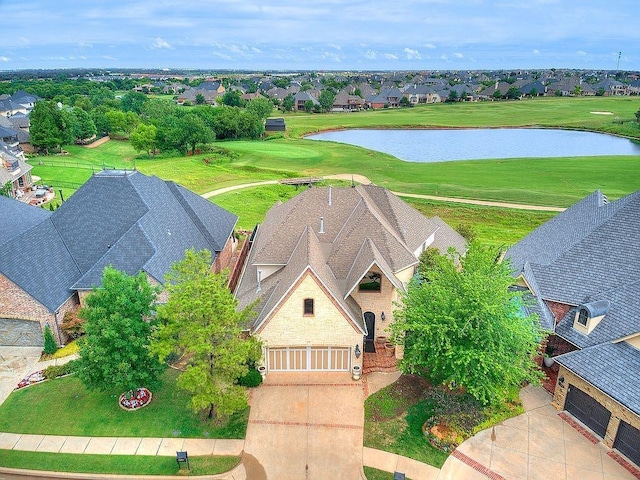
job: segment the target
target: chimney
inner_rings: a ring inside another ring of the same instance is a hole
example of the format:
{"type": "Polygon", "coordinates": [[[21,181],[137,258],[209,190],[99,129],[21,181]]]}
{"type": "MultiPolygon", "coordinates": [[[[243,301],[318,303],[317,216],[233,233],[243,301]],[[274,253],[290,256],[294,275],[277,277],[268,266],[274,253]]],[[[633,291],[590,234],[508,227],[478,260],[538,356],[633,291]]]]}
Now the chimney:
{"type": "Polygon", "coordinates": [[[324,230],[324,221],[323,217],[320,217],[320,228],[319,233],[321,234],[325,233],[324,230]]]}
{"type": "Polygon", "coordinates": [[[332,188],[330,184],[329,188],[328,193],[329,191],[328,205],[331,206],[332,204],[332,188]]]}
{"type": "Polygon", "coordinates": [[[262,272],[261,270],[257,270],[257,290],[255,291],[260,292],[261,290],[261,278],[262,272]]]}

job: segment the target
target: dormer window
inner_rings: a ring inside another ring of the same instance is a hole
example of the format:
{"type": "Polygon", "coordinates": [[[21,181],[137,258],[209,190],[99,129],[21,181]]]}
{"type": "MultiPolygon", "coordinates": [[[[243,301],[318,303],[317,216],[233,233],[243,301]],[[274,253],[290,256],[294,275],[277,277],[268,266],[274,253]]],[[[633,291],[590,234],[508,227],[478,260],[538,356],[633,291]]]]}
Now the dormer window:
{"type": "Polygon", "coordinates": [[[582,325],[586,327],[587,326],[587,322],[589,318],[589,314],[587,309],[585,308],[581,308],[580,310],[579,308],[578,316],[577,320],[578,324],[582,325]]]}
{"type": "Polygon", "coordinates": [[[573,326],[574,329],[583,334],[588,335],[593,331],[608,312],[610,308],[610,303],[606,300],[598,300],[600,301],[591,302],[580,305],[577,309],[575,314],[573,326]]]}

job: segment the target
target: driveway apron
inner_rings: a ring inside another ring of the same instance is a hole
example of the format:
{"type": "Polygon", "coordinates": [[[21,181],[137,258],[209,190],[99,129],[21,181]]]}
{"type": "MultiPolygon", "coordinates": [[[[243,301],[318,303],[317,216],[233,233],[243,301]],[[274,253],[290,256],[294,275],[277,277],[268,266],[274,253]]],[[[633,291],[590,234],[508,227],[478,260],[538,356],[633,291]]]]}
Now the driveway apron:
{"type": "Polygon", "coordinates": [[[349,480],[362,478],[362,452],[364,416],[362,383],[353,381],[347,373],[269,373],[265,382],[252,391],[250,416],[245,443],[245,452],[253,456],[263,467],[267,480],[317,480],[336,478],[349,480]]]}

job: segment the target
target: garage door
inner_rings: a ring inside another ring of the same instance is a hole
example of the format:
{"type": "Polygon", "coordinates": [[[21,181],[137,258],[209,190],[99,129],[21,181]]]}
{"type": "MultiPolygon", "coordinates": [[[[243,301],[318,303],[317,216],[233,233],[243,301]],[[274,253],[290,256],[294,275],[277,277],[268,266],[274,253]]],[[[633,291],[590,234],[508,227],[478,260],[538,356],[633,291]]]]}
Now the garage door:
{"type": "Polygon", "coordinates": [[[310,347],[269,348],[267,354],[267,367],[269,371],[350,371],[350,348],[340,347],[310,347]]]}
{"type": "Polygon", "coordinates": [[[614,444],[614,448],[618,449],[623,454],[639,466],[640,466],[640,430],[621,420],[614,444]]]}
{"type": "Polygon", "coordinates": [[[597,401],[581,390],[570,384],[565,407],[565,409],[570,413],[600,436],[604,438],[611,414],[608,410],[597,401]]]}
{"type": "Polygon", "coordinates": [[[14,319],[8,319],[0,318],[0,345],[5,346],[19,346],[42,347],[44,343],[42,329],[39,322],[35,321],[14,319]]]}

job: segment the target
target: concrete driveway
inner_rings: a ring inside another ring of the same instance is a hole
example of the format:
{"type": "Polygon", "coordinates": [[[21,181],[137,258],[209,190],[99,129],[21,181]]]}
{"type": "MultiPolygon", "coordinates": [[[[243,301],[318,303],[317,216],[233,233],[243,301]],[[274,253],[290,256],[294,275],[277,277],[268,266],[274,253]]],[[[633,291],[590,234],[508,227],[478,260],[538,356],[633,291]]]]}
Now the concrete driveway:
{"type": "Polygon", "coordinates": [[[332,478],[350,480],[362,479],[362,454],[364,411],[363,403],[364,399],[362,383],[353,381],[347,373],[315,373],[269,373],[265,382],[252,392],[251,409],[245,444],[245,452],[255,458],[262,468],[264,477],[251,480],[322,480],[332,478]]]}
{"type": "Polygon", "coordinates": [[[42,347],[24,347],[0,346],[0,404],[5,400],[17,385],[17,383],[35,370],[42,351],[42,347]]]}

